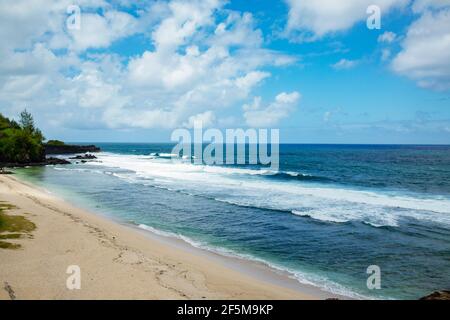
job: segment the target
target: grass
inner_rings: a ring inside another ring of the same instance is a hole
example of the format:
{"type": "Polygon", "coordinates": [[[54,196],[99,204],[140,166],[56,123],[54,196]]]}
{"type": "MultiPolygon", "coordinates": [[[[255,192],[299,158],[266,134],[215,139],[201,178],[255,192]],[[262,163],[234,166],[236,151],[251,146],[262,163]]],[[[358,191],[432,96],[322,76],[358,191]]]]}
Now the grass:
{"type": "Polygon", "coordinates": [[[17,249],[21,247],[20,244],[16,244],[4,241],[0,241],[0,249],[17,249]]]}
{"type": "Polygon", "coordinates": [[[23,216],[13,215],[9,215],[4,212],[15,208],[15,207],[9,204],[3,203],[5,202],[0,202],[0,249],[15,249],[20,248],[20,244],[8,242],[2,240],[13,239],[19,239],[26,235],[30,236],[30,234],[36,227],[36,225],[23,216]]]}

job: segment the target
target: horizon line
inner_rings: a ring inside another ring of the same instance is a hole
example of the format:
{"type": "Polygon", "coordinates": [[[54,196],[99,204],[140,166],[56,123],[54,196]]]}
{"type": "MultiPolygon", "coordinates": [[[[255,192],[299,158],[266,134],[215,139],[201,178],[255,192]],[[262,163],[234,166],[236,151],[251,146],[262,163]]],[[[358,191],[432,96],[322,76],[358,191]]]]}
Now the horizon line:
{"type": "MultiPolygon", "coordinates": [[[[446,144],[438,143],[319,143],[297,142],[280,142],[279,145],[342,145],[365,146],[450,146],[450,143],[446,144]]],[[[177,144],[177,142],[168,141],[152,142],[136,142],[130,141],[132,142],[98,141],[67,141],[64,143],[71,144],[78,144],[83,143],[94,144],[98,143],[99,144],[109,144],[107,143],[114,144],[177,144]]],[[[202,144],[209,144],[207,141],[202,144]]],[[[223,144],[228,144],[224,142],[223,144]]]]}

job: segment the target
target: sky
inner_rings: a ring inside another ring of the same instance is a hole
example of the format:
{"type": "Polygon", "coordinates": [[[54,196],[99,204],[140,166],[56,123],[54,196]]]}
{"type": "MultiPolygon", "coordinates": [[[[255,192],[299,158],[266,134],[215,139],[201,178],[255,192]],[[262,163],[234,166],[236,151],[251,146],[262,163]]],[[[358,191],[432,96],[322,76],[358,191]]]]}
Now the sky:
{"type": "Polygon", "coordinates": [[[15,119],[24,107],[33,114],[37,125],[48,139],[58,139],[72,142],[166,142],[175,128],[191,128],[197,120],[206,128],[279,128],[281,143],[450,144],[450,0],[288,0],[282,1],[254,0],[170,0],[166,1],[92,0],[0,0],[0,113],[15,119]],[[380,28],[368,28],[373,19],[372,5],[380,9],[380,28]]]}

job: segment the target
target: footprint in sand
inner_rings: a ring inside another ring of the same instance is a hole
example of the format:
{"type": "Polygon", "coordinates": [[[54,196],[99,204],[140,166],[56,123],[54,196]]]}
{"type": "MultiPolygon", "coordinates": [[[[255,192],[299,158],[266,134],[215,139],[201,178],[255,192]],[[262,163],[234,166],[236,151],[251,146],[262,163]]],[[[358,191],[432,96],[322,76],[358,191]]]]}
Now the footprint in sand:
{"type": "Polygon", "coordinates": [[[114,259],[115,262],[117,262],[125,264],[141,264],[143,261],[144,263],[144,257],[140,254],[130,251],[122,251],[117,258],[114,259]]]}

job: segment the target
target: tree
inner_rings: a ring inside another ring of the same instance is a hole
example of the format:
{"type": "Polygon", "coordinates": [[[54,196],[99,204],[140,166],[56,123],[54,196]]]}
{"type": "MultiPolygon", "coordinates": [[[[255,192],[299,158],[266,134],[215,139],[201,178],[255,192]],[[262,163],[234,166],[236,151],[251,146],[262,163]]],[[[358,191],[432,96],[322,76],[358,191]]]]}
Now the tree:
{"type": "Polygon", "coordinates": [[[35,129],[34,126],[34,120],[32,115],[25,109],[20,113],[20,122],[22,129],[23,129],[31,133],[33,133],[35,129]]]}
{"type": "Polygon", "coordinates": [[[0,114],[0,163],[25,163],[40,162],[45,159],[45,153],[43,145],[44,138],[40,130],[34,127],[34,121],[32,115],[25,110],[20,115],[20,125],[13,121],[8,119],[0,114]]]}

